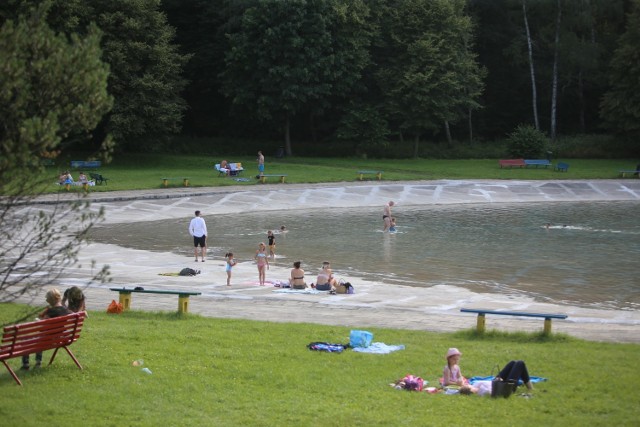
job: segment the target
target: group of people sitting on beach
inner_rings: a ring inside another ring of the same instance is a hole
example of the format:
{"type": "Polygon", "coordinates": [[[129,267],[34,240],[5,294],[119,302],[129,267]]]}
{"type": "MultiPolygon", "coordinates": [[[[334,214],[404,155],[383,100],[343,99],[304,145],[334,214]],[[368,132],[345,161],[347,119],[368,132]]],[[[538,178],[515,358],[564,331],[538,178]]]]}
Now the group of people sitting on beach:
{"type": "Polygon", "coordinates": [[[301,261],[294,261],[290,276],[289,283],[292,289],[305,289],[310,287],[320,291],[328,291],[331,293],[347,293],[348,290],[346,285],[338,282],[338,281],[333,274],[330,263],[329,261],[323,261],[321,269],[316,278],[315,284],[313,283],[307,284],[305,280],[305,272],[301,267],[301,261]]]}

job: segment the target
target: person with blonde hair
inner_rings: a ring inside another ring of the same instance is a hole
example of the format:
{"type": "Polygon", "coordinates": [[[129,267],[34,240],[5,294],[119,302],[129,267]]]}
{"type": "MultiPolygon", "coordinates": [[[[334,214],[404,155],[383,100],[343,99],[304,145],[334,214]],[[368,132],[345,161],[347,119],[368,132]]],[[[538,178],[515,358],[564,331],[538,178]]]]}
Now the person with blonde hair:
{"type": "Polygon", "coordinates": [[[269,269],[269,264],[268,257],[266,251],[266,246],[264,242],[260,242],[254,258],[256,262],[259,274],[259,282],[260,286],[264,286],[266,277],[266,270],[269,269]]]}
{"type": "MultiPolygon", "coordinates": [[[[46,294],[45,298],[49,306],[38,316],[38,320],[52,318],[72,314],[72,311],[63,305],[62,304],[62,296],[59,290],[55,288],[51,288],[46,294]]],[[[21,370],[29,370],[30,364],[29,355],[24,355],[22,358],[22,365],[21,370]]],[[[38,352],[35,356],[36,362],[35,368],[40,368],[42,364],[42,360],[43,356],[42,352],[38,352]]]]}

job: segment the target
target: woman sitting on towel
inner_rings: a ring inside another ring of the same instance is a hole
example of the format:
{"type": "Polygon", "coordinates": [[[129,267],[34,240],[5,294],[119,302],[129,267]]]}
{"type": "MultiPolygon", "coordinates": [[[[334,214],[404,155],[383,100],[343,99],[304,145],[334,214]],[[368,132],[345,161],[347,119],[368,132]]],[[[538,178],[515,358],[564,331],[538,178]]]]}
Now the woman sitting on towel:
{"type": "Polygon", "coordinates": [[[306,289],[307,287],[304,278],[305,271],[301,268],[301,261],[295,261],[293,264],[294,268],[292,269],[289,281],[291,288],[296,289],[306,289]]]}
{"type": "Polygon", "coordinates": [[[331,291],[335,291],[335,287],[337,282],[333,276],[329,261],[324,261],[321,271],[318,275],[316,280],[316,284],[315,288],[318,290],[331,291]]]}

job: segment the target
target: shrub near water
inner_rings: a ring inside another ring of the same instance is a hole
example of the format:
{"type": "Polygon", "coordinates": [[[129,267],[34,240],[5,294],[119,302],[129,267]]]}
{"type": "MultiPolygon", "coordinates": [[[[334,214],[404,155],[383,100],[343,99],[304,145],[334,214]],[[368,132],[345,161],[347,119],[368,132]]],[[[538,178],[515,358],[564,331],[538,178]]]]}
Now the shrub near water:
{"type": "MultiPolygon", "coordinates": [[[[80,372],[64,352],[59,353],[53,366],[18,374],[25,385],[18,388],[6,371],[0,375],[1,424],[9,426],[45,425],[60,422],[70,426],[97,425],[155,426],[159,425],[272,426],[330,426],[449,425],[506,426],[519,424],[538,425],[635,425],[640,412],[634,390],[640,378],[637,367],[639,345],[584,342],[563,336],[544,337],[530,334],[491,334],[479,336],[471,332],[448,334],[376,328],[282,323],[206,318],[198,316],[132,311],[117,316],[91,311],[80,340],[71,347],[85,369],[80,372]],[[462,350],[461,368],[464,376],[489,375],[495,363],[502,365],[511,359],[525,359],[532,375],[548,377],[550,381],[536,384],[533,398],[492,399],[475,396],[452,396],[395,390],[388,384],[408,374],[419,375],[434,385],[442,373],[446,348],[454,346],[462,350]],[[360,354],[349,350],[335,354],[308,351],[306,345],[313,341],[348,343],[350,329],[366,329],[374,334],[374,341],[407,346],[405,350],[385,355],[360,354]],[[131,365],[137,359],[145,360],[142,367],[131,365]],[[142,373],[141,367],[149,368],[153,374],[142,373]]],[[[0,322],[5,323],[18,313],[19,306],[4,304],[0,312],[0,322]]],[[[9,361],[17,369],[20,360],[9,361]]]]}

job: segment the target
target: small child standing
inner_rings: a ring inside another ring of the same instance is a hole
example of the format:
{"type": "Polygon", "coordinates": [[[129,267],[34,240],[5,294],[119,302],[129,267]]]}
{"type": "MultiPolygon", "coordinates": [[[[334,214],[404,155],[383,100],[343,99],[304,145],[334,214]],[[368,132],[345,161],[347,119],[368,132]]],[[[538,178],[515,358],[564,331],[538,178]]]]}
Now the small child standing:
{"type": "Polygon", "coordinates": [[[442,383],[443,387],[451,385],[458,386],[463,386],[469,382],[462,376],[458,363],[462,354],[457,348],[449,348],[446,356],[447,364],[444,369],[442,383]]]}
{"type": "Polygon", "coordinates": [[[274,260],[275,258],[275,246],[276,248],[275,241],[275,236],[272,230],[269,230],[267,236],[268,240],[268,244],[270,255],[274,260]]]}
{"type": "Polygon", "coordinates": [[[225,270],[227,274],[227,286],[230,286],[230,282],[232,274],[232,269],[236,264],[237,263],[232,252],[229,252],[225,254],[226,264],[225,270]]]}
{"type": "Polygon", "coordinates": [[[389,229],[389,232],[397,232],[396,225],[396,218],[394,217],[392,217],[391,222],[389,229]]]}

